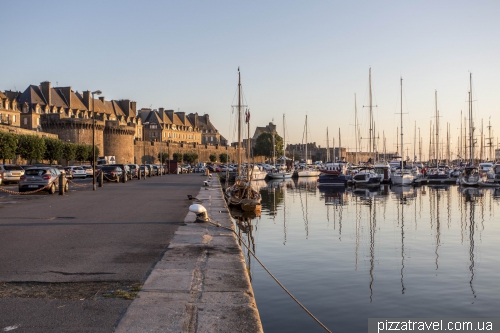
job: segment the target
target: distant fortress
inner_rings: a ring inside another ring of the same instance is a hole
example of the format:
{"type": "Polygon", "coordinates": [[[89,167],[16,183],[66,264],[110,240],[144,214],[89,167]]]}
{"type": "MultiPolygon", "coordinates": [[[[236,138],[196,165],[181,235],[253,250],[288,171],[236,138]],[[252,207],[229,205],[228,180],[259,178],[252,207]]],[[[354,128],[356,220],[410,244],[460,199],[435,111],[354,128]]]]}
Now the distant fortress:
{"type": "Polygon", "coordinates": [[[210,154],[227,153],[231,155],[235,154],[235,147],[229,147],[227,141],[219,132],[211,122],[208,114],[201,116],[195,113],[176,112],[162,108],[155,110],[147,108],[137,110],[135,102],[128,99],[107,101],[104,97],[93,98],[91,91],[76,92],[70,87],[52,87],[50,82],[46,81],[36,85],[31,85],[22,92],[8,91],[0,92],[0,130],[16,133],[32,133],[41,136],[57,136],[61,141],[91,145],[93,137],[93,119],[95,119],[95,143],[102,155],[115,156],[117,163],[154,163],[160,151],[170,152],[170,159],[175,152],[197,152],[200,160],[208,161],[210,154]]]}

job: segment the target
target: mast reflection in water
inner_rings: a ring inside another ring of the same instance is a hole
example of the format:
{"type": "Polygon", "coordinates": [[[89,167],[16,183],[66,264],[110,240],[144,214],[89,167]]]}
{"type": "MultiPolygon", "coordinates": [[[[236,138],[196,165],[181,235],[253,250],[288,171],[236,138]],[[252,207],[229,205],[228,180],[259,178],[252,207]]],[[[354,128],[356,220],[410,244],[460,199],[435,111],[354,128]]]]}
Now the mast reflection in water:
{"type": "MultiPolygon", "coordinates": [[[[410,187],[383,186],[379,188],[356,190],[349,188],[317,189],[316,179],[288,179],[259,184],[262,199],[262,215],[258,217],[242,217],[236,220],[235,228],[242,238],[277,278],[321,321],[334,331],[355,332],[367,332],[367,318],[421,317],[465,318],[470,317],[495,317],[500,303],[500,289],[496,286],[500,273],[500,224],[495,222],[495,216],[500,214],[500,189],[461,188],[453,185],[410,187]]],[[[319,332],[323,331],[267,274],[248,254],[243,247],[250,273],[257,303],[265,331],[276,332],[319,332]]]]}

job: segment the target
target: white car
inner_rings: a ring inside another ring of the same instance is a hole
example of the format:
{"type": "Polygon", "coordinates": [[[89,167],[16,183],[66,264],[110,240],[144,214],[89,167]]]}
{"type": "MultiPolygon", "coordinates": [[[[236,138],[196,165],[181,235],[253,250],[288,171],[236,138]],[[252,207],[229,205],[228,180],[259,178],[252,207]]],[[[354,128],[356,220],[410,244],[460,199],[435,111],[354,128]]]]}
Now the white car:
{"type": "Polygon", "coordinates": [[[86,178],[87,176],[87,172],[80,166],[70,166],[65,168],[66,173],[69,178],[86,178]]]}

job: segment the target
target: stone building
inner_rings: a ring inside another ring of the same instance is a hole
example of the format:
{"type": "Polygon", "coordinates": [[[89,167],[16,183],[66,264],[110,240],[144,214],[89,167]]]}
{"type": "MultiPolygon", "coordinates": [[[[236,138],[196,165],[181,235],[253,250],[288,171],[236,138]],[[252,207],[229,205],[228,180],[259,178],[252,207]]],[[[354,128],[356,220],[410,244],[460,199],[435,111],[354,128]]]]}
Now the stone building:
{"type": "Polygon", "coordinates": [[[52,87],[50,82],[44,81],[39,86],[31,85],[22,93],[17,96],[17,102],[21,109],[20,122],[21,128],[57,134],[60,139],[67,142],[92,144],[93,138],[93,110],[96,124],[95,129],[95,143],[99,148],[101,155],[115,156],[118,163],[132,163],[134,159],[134,150],[133,146],[134,138],[140,135],[142,126],[140,119],[136,114],[136,103],[129,100],[117,100],[106,101],[104,97],[92,100],[91,91],[85,91],[81,93],[73,91],[71,87],[52,87]]]}
{"type": "Polygon", "coordinates": [[[190,113],[188,116],[192,124],[200,130],[202,134],[201,137],[201,144],[212,145],[220,145],[227,146],[227,141],[221,136],[219,132],[211,122],[208,114],[204,114],[203,116],[199,116],[198,113],[190,113]]]}
{"type": "Polygon", "coordinates": [[[7,92],[7,95],[0,91],[0,124],[16,127],[20,127],[20,117],[21,113],[18,108],[18,104],[16,98],[16,94],[12,94],[12,92],[7,92]]]}
{"type": "Polygon", "coordinates": [[[193,124],[189,117],[183,112],[175,112],[172,110],[165,110],[164,108],[160,108],[157,110],[152,110],[148,108],[139,109],[139,116],[142,120],[144,125],[144,135],[143,140],[148,141],[159,141],[183,143],[193,143],[202,144],[202,132],[197,126],[193,124]]]}

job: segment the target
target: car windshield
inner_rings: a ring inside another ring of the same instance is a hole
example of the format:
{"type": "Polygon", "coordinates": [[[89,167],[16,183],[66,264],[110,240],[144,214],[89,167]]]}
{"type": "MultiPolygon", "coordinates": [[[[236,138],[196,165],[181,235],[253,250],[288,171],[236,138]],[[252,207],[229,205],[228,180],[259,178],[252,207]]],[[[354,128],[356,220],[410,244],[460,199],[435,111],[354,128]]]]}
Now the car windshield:
{"type": "Polygon", "coordinates": [[[4,165],[5,170],[23,170],[22,167],[21,167],[17,165],[4,165]]]}
{"type": "Polygon", "coordinates": [[[29,169],[25,171],[25,175],[32,176],[41,176],[47,172],[47,170],[43,169],[29,169]]]}
{"type": "Polygon", "coordinates": [[[83,168],[81,167],[73,167],[74,170],[83,170],[83,168]]]}
{"type": "Polygon", "coordinates": [[[111,167],[107,166],[109,167],[102,167],[102,170],[105,171],[114,171],[115,169],[115,167],[111,167]]]}

